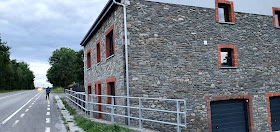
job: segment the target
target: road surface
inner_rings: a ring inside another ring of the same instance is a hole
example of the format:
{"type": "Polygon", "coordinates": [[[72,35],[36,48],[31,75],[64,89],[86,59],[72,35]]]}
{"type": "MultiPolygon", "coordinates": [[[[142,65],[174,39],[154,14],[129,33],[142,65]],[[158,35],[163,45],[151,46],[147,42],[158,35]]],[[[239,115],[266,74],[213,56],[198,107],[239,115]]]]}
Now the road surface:
{"type": "Polygon", "coordinates": [[[66,130],[61,119],[60,114],[55,103],[54,104],[54,99],[52,94],[50,94],[50,100],[46,100],[46,95],[45,90],[41,91],[35,90],[27,90],[25,91],[20,91],[0,94],[0,132],[66,132],[66,130]]]}

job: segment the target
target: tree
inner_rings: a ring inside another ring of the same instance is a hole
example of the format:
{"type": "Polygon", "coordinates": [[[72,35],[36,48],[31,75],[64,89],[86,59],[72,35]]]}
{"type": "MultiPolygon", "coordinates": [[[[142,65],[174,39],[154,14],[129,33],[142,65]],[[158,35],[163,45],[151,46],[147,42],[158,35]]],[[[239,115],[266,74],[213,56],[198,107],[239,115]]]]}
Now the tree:
{"type": "Polygon", "coordinates": [[[49,58],[49,62],[51,66],[48,70],[47,73],[47,75],[48,81],[56,87],[57,86],[63,87],[68,85],[74,82],[78,82],[83,80],[83,62],[81,66],[83,52],[82,50],[77,52],[69,48],[65,48],[63,47],[54,51],[52,56],[49,58]]]}
{"type": "Polygon", "coordinates": [[[0,83],[0,90],[4,90],[23,89],[30,89],[34,88],[34,78],[35,78],[33,73],[29,68],[28,64],[27,64],[24,62],[19,62],[19,63],[15,60],[10,60],[10,51],[9,53],[10,48],[7,44],[6,42],[2,42],[1,36],[0,38],[0,83]]]}

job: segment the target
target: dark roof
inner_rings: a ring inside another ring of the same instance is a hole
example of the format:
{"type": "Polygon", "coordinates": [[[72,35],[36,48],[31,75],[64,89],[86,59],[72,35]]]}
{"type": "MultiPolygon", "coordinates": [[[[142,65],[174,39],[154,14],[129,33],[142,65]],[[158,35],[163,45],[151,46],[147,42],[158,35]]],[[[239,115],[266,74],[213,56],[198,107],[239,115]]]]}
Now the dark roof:
{"type": "MultiPolygon", "coordinates": [[[[83,39],[80,44],[81,46],[85,46],[88,41],[95,32],[99,27],[102,23],[103,21],[112,9],[116,6],[113,2],[113,0],[109,0],[97,18],[93,24],[90,29],[87,33],[83,39]]],[[[120,0],[116,0],[116,2],[120,2],[120,0]]]]}

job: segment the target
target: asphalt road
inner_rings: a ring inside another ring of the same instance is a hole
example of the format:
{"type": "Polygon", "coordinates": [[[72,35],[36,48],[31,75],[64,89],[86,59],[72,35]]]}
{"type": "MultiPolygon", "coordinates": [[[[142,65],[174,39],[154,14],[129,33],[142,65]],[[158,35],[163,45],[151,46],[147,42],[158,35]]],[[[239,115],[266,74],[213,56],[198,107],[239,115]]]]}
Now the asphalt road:
{"type": "Polygon", "coordinates": [[[45,90],[41,91],[33,90],[28,90],[26,91],[20,91],[0,94],[0,132],[66,132],[66,130],[61,119],[57,106],[54,102],[53,94],[50,94],[50,100],[46,100],[46,95],[45,90]]]}

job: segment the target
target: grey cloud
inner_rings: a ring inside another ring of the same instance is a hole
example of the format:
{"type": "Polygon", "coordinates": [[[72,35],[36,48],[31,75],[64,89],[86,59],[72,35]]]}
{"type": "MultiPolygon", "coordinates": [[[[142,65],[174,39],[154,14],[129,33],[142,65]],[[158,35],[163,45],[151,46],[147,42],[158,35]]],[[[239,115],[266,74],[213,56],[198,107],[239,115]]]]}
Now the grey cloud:
{"type": "Polygon", "coordinates": [[[7,41],[12,48],[11,51],[11,57],[14,59],[30,62],[35,61],[41,61],[42,63],[46,63],[54,50],[63,46],[78,50],[82,48],[79,44],[90,27],[103,8],[107,1],[108,0],[83,0],[79,1],[75,0],[0,0],[0,31],[2,40],[7,41]]]}

